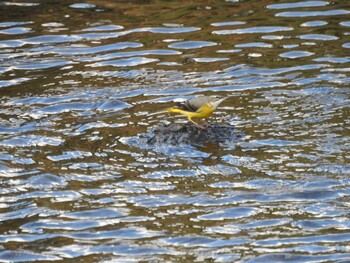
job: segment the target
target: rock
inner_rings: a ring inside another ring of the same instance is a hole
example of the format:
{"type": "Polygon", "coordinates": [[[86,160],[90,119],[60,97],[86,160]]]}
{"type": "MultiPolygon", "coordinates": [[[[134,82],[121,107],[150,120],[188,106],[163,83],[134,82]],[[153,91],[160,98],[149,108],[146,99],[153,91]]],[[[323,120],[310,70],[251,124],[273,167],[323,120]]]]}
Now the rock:
{"type": "Polygon", "coordinates": [[[153,128],[148,135],[148,139],[147,143],[151,145],[158,144],[170,144],[175,145],[183,143],[186,144],[198,145],[202,145],[207,143],[216,144],[226,142],[230,142],[235,141],[244,136],[242,132],[237,130],[234,126],[230,125],[212,124],[206,129],[202,129],[195,126],[192,124],[188,123],[186,124],[161,124],[153,128]]]}

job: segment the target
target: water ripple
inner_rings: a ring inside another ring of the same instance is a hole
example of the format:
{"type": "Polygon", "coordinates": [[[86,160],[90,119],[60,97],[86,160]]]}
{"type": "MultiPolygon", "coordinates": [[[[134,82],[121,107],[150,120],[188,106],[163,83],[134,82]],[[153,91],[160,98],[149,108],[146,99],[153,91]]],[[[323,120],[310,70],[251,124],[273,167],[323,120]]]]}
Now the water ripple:
{"type": "Polygon", "coordinates": [[[30,32],[31,30],[31,28],[23,27],[12,27],[12,28],[1,30],[0,29],[0,34],[15,35],[25,34],[30,32]]]}
{"type": "Polygon", "coordinates": [[[262,33],[269,33],[285,31],[291,31],[295,29],[291,27],[273,26],[261,26],[259,27],[252,27],[240,29],[228,30],[220,30],[214,31],[211,33],[218,35],[237,34],[243,34],[262,33]]]}
{"type": "Polygon", "coordinates": [[[96,7],[96,6],[92,4],[82,3],[74,3],[76,4],[71,4],[69,7],[73,8],[77,8],[88,9],[96,7]]]}
{"type": "Polygon", "coordinates": [[[188,247],[198,247],[213,248],[229,246],[240,245],[249,242],[249,239],[217,239],[205,237],[197,236],[185,236],[183,237],[167,238],[163,239],[163,242],[170,245],[188,247]]]}
{"type": "Polygon", "coordinates": [[[124,27],[119,25],[104,25],[100,26],[94,26],[80,30],[84,32],[85,31],[112,31],[124,29],[124,27]]]}
{"type": "Polygon", "coordinates": [[[117,43],[105,45],[100,45],[93,47],[76,47],[72,46],[66,47],[59,47],[61,48],[54,47],[48,52],[52,53],[66,55],[78,55],[95,54],[108,51],[118,50],[130,48],[138,48],[144,46],[140,43],[134,42],[119,42],[121,43],[117,43]]]}
{"type": "MultiPolygon", "coordinates": [[[[247,263],[270,262],[268,261],[275,262],[283,262],[287,261],[292,262],[317,262],[336,261],[340,260],[340,262],[343,260],[347,260],[350,255],[350,254],[346,253],[344,254],[322,255],[315,255],[301,254],[297,255],[290,253],[280,254],[282,253],[274,253],[276,254],[265,255],[259,256],[253,259],[247,261],[247,263]]],[[[296,251],[300,250],[296,248],[292,250],[296,251]]],[[[303,251],[303,249],[299,251],[304,252],[303,251]]]]}
{"type": "Polygon", "coordinates": [[[131,58],[126,58],[122,59],[105,61],[91,64],[90,64],[86,66],[95,67],[109,66],[122,67],[129,67],[142,65],[159,61],[159,59],[142,57],[133,57],[131,58]]]}
{"type": "Polygon", "coordinates": [[[306,7],[325,6],[329,4],[329,2],[325,1],[304,1],[302,2],[288,3],[276,4],[268,5],[267,8],[270,9],[286,9],[293,8],[306,7]]]}
{"type": "Polygon", "coordinates": [[[200,28],[194,27],[181,27],[177,28],[171,27],[148,27],[146,28],[138,28],[122,31],[113,32],[109,33],[108,32],[98,33],[84,33],[73,35],[78,39],[93,40],[97,40],[115,38],[121,37],[132,34],[139,33],[143,33],[147,32],[157,34],[179,34],[192,32],[200,30],[200,28]]]}
{"type": "Polygon", "coordinates": [[[324,16],[330,16],[341,15],[345,15],[350,13],[350,11],[342,9],[338,9],[340,10],[336,10],[318,11],[302,11],[288,12],[284,12],[278,13],[274,16],[281,17],[305,17],[324,16]]]}
{"type": "Polygon", "coordinates": [[[344,233],[346,234],[334,234],[316,235],[312,235],[299,238],[300,237],[294,238],[287,238],[271,239],[254,242],[256,243],[256,245],[267,247],[273,247],[280,246],[284,244],[303,244],[312,243],[316,241],[318,243],[329,243],[338,242],[336,243],[345,242],[349,242],[350,240],[350,234],[344,233]]]}
{"type": "Polygon", "coordinates": [[[119,257],[113,260],[115,262],[120,259],[119,263],[120,262],[128,262],[131,256],[135,256],[141,260],[149,259],[150,261],[156,255],[168,254],[169,255],[178,255],[178,252],[172,252],[172,250],[153,247],[142,245],[123,244],[121,245],[100,245],[96,246],[90,245],[79,245],[79,248],[75,245],[65,245],[61,247],[54,247],[53,250],[55,254],[64,258],[76,258],[82,256],[94,255],[99,254],[109,254],[118,256],[119,257]],[[126,256],[122,257],[119,256],[126,256]]]}
{"type": "Polygon", "coordinates": [[[190,262],[259,262],[264,261],[331,262],[348,260],[350,235],[349,207],[350,185],[348,117],[350,98],[349,57],[346,52],[350,46],[346,3],[322,1],[288,1],[263,3],[260,9],[246,1],[231,0],[212,2],[176,1],[133,1],[123,4],[107,0],[96,3],[49,1],[44,3],[1,2],[2,18],[0,25],[0,105],[0,262],[57,261],[118,262],[146,261],[151,262],[177,261],[190,262]],[[190,139],[164,142],[153,140],[159,125],[188,125],[187,117],[169,113],[165,110],[176,102],[193,98],[198,95],[219,95],[227,98],[207,121],[214,127],[233,127],[235,132],[230,139],[197,144],[190,139]]]}
{"type": "MultiPolygon", "coordinates": [[[[57,162],[63,161],[64,160],[79,159],[83,159],[86,157],[91,157],[92,155],[92,153],[91,152],[81,151],[68,151],[60,155],[52,156],[48,156],[47,158],[52,161],[57,162]]],[[[105,126],[101,126],[99,127],[103,127],[105,126]]]]}
{"type": "Polygon", "coordinates": [[[64,43],[75,42],[81,40],[81,38],[76,36],[68,35],[40,35],[42,36],[37,36],[21,40],[18,41],[21,41],[22,45],[29,44],[38,44],[57,43],[64,43]]]}
{"type": "Polygon", "coordinates": [[[17,22],[2,22],[0,23],[0,27],[10,27],[22,25],[32,24],[33,22],[30,21],[26,22],[19,21],[17,22]]]}
{"type": "Polygon", "coordinates": [[[339,25],[343,26],[350,27],[350,21],[344,21],[339,23],[341,24],[339,25]]]}
{"type": "Polygon", "coordinates": [[[349,58],[337,57],[318,57],[320,58],[315,58],[314,61],[319,62],[323,62],[340,63],[346,63],[350,62],[350,59],[349,58]]]}
{"type": "Polygon", "coordinates": [[[45,189],[62,187],[62,188],[67,185],[66,180],[58,176],[51,174],[40,174],[42,175],[32,176],[27,182],[31,187],[40,189],[45,188],[45,189]]]}
{"type": "Polygon", "coordinates": [[[25,2],[27,3],[21,2],[7,2],[5,1],[0,3],[1,4],[8,6],[12,6],[27,7],[37,6],[41,4],[37,3],[25,2]]]}
{"type": "Polygon", "coordinates": [[[19,84],[25,82],[26,82],[30,80],[30,78],[24,77],[22,78],[18,78],[7,80],[0,80],[0,88],[2,87],[6,87],[19,84]]]}
{"type": "Polygon", "coordinates": [[[322,40],[326,41],[333,40],[337,40],[338,38],[339,37],[329,35],[319,34],[307,34],[305,35],[300,35],[299,37],[300,39],[315,40],[322,40]]]}
{"type": "Polygon", "coordinates": [[[208,63],[222,61],[226,61],[230,59],[228,58],[196,58],[192,59],[196,62],[201,63],[208,63]]]}
{"type": "Polygon", "coordinates": [[[204,41],[186,41],[184,42],[179,42],[172,44],[169,45],[169,48],[182,49],[194,49],[201,48],[209,46],[214,46],[218,44],[214,42],[204,41]]]}
{"type": "Polygon", "coordinates": [[[49,145],[53,146],[57,146],[63,143],[64,141],[62,138],[58,137],[52,137],[36,135],[24,135],[20,136],[15,136],[11,138],[0,141],[0,145],[4,146],[5,147],[24,147],[43,146],[49,145]]]}
{"type": "Polygon", "coordinates": [[[139,227],[135,228],[130,227],[130,228],[121,229],[113,230],[86,232],[81,232],[64,234],[64,236],[72,238],[79,240],[101,240],[105,239],[110,240],[116,240],[125,239],[125,240],[145,238],[149,238],[164,235],[160,232],[156,231],[151,231],[144,228],[139,227]]]}
{"type": "Polygon", "coordinates": [[[103,219],[119,217],[125,214],[121,212],[116,209],[106,208],[102,208],[100,209],[85,211],[72,212],[65,214],[60,217],[63,217],[73,219],[85,219],[83,218],[90,219],[103,219]]]}
{"type": "Polygon", "coordinates": [[[259,210],[255,208],[245,207],[240,207],[236,208],[237,207],[233,208],[221,209],[208,214],[198,216],[198,219],[203,220],[221,220],[232,219],[236,219],[244,217],[249,217],[254,215],[258,213],[260,211],[259,210]]]}
{"type": "Polygon", "coordinates": [[[339,218],[338,220],[329,219],[309,220],[302,220],[295,222],[295,226],[297,226],[303,229],[310,230],[317,230],[334,229],[345,230],[349,230],[350,226],[350,221],[344,218],[343,219],[339,218]]]}
{"type": "Polygon", "coordinates": [[[45,255],[37,253],[33,253],[29,251],[28,252],[24,251],[12,250],[5,250],[0,252],[0,260],[6,262],[19,262],[38,261],[51,261],[60,260],[61,258],[56,256],[50,255],[45,255]]]}
{"type": "Polygon", "coordinates": [[[236,44],[235,47],[238,48],[250,48],[254,47],[267,48],[272,48],[272,44],[265,43],[261,42],[253,42],[251,43],[236,44]]]}
{"type": "MultiPolygon", "coordinates": [[[[56,103],[52,105],[44,106],[36,109],[27,114],[36,119],[44,117],[48,115],[58,114],[70,112],[80,114],[88,114],[92,111],[114,111],[124,109],[131,106],[127,103],[123,102],[119,100],[105,100],[107,101],[93,102],[68,102],[56,103]]],[[[34,99],[33,103],[37,103],[38,101],[34,99]]]]}
{"type": "Polygon", "coordinates": [[[328,22],[326,21],[310,21],[308,22],[302,23],[301,26],[304,27],[313,27],[324,26],[328,24],[328,22]]]}
{"type": "Polygon", "coordinates": [[[313,52],[305,51],[289,51],[291,52],[287,52],[279,54],[279,56],[285,58],[294,59],[299,58],[306,57],[314,55],[314,53],[313,52]]]}
{"type": "Polygon", "coordinates": [[[229,21],[227,22],[219,22],[213,23],[210,25],[217,27],[224,26],[228,26],[241,25],[246,24],[246,22],[240,21],[229,21]]]}
{"type": "Polygon", "coordinates": [[[119,52],[109,53],[109,54],[92,57],[81,57],[76,59],[77,61],[90,62],[96,61],[109,60],[117,58],[133,57],[146,56],[154,55],[163,56],[179,55],[183,53],[173,50],[169,50],[163,49],[165,50],[143,50],[139,51],[119,52]]]}
{"type": "Polygon", "coordinates": [[[39,60],[31,59],[27,59],[26,61],[22,63],[20,61],[16,62],[19,64],[10,66],[10,69],[19,70],[38,70],[55,67],[59,67],[64,66],[70,64],[70,62],[65,60],[57,59],[43,59],[39,60]]]}

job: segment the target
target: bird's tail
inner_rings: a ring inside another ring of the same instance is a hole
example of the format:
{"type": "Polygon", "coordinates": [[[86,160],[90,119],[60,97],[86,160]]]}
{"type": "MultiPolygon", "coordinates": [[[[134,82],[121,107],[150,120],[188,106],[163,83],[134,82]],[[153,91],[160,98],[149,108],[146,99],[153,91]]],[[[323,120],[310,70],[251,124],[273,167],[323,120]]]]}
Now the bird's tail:
{"type": "Polygon", "coordinates": [[[171,107],[166,110],[169,112],[176,112],[176,108],[171,107]]]}
{"type": "Polygon", "coordinates": [[[168,112],[177,113],[183,114],[184,111],[178,108],[172,107],[167,109],[168,112]]]}
{"type": "Polygon", "coordinates": [[[152,113],[148,114],[148,116],[160,114],[167,113],[178,113],[183,114],[187,116],[188,115],[187,112],[180,109],[178,108],[172,107],[170,108],[169,108],[162,110],[152,113]]]}
{"type": "Polygon", "coordinates": [[[177,113],[187,116],[188,119],[190,120],[194,117],[192,112],[190,112],[174,107],[170,107],[172,108],[168,108],[168,112],[175,113],[177,113]]]}

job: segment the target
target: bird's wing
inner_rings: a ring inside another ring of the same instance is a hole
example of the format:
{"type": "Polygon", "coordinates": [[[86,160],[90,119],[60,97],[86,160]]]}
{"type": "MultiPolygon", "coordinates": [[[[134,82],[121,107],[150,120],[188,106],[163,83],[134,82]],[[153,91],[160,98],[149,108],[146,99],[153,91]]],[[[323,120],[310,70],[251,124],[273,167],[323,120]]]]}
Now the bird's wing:
{"type": "Polygon", "coordinates": [[[209,102],[210,102],[210,97],[208,96],[200,96],[189,100],[176,104],[176,107],[183,110],[192,112],[196,112],[200,107],[209,102]]]}

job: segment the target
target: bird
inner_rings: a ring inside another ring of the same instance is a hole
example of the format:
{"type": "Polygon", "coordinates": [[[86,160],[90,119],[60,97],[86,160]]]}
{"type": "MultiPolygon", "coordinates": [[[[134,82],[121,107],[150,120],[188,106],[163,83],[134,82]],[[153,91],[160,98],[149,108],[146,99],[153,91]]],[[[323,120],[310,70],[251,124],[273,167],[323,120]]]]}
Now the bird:
{"type": "Polygon", "coordinates": [[[183,102],[178,103],[174,106],[167,109],[170,113],[178,113],[187,116],[188,120],[192,123],[199,128],[204,129],[208,128],[208,124],[206,122],[202,121],[202,123],[204,122],[204,125],[197,122],[192,119],[204,119],[210,117],[217,108],[227,97],[223,97],[215,95],[209,96],[205,96],[201,95],[183,102]]]}

